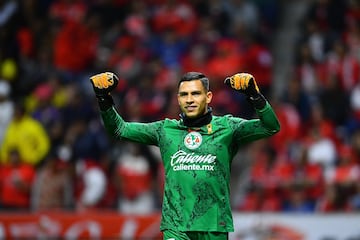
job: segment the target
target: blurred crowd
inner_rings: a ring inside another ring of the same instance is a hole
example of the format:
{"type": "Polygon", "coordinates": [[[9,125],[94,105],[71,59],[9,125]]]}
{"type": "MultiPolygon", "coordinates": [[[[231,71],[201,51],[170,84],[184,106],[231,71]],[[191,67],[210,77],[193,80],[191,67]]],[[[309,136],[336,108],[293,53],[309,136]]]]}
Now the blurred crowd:
{"type": "Polygon", "coordinates": [[[166,118],[178,118],[179,111],[176,99],[177,81],[185,71],[199,71],[209,76],[214,97],[211,105],[215,115],[228,113],[245,118],[254,118],[254,111],[242,95],[223,87],[224,78],[237,72],[248,72],[254,75],[263,94],[269,99],[281,122],[281,131],[273,137],[250,144],[233,161],[249,159],[248,174],[242,181],[241,197],[233,201],[234,210],[261,212],[354,212],[360,209],[360,0],[320,0],[308,1],[309,7],[299,28],[300,33],[295,43],[297,47],[293,66],[280,94],[274,94],[274,35],[281,24],[283,2],[275,0],[145,0],[141,1],[121,0],[2,0],[0,7],[0,211],[41,211],[54,210],[87,211],[99,209],[110,209],[125,213],[149,213],[160,210],[163,185],[163,171],[157,147],[112,140],[103,129],[96,100],[89,79],[91,75],[104,71],[113,71],[120,77],[120,83],[113,94],[117,109],[126,120],[147,122],[166,118]]]}

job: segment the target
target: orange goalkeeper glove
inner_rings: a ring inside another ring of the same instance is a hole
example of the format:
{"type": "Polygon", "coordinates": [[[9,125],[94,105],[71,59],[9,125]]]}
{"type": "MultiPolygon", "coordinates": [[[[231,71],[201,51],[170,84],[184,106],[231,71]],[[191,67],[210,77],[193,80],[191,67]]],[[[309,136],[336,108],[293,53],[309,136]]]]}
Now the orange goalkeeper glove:
{"type": "Polygon", "coordinates": [[[247,95],[248,100],[254,107],[258,109],[262,109],[266,104],[266,100],[262,94],[261,94],[256,82],[254,76],[248,73],[238,73],[234,75],[229,77],[227,77],[224,81],[224,83],[229,86],[235,90],[239,91],[247,95]]]}
{"type": "Polygon", "coordinates": [[[106,72],[98,74],[90,77],[90,80],[93,86],[96,96],[108,95],[113,89],[115,89],[118,83],[118,78],[114,73],[110,72],[106,72]]]}
{"type": "Polygon", "coordinates": [[[99,106],[102,111],[104,111],[111,107],[114,103],[112,98],[110,94],[111,91],[115,89],[119,81],[118,77],[113,73],[111,72],[104,72],[90,77],[90,83],[91,81],[96,96],[98,100],[99,106]]]}
{"type": "Polygon", "coordinates": [[[252,74],[246,73],[238,73],[234,75],[225,79],[224,83],[228,85],[232,88],[236,90],[240,91],[244,93],[248,96],[254,96],[260,93],[259,89],[256,83],[255,79],[252,74]]]}

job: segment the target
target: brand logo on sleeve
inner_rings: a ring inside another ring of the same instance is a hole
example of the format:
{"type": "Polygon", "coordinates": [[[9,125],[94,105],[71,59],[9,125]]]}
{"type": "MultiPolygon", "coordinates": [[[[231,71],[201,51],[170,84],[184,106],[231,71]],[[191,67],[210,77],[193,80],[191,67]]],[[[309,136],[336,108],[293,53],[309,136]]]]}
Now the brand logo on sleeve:
{"type": "Polygon", "coordinates": [[[190,132],[185,136],[184,140],[184,144],[187,148],[192,150],[197,148],[201,145],[202,141],[202,137],[201,134],[195,131],[191,132],[190,132]]]}

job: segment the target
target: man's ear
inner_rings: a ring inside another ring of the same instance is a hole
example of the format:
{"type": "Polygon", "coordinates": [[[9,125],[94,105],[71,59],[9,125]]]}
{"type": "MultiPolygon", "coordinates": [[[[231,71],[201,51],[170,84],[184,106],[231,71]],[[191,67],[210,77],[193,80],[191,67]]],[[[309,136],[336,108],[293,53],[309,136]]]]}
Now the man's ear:
{"type": "Polygon", "coordinates": [[[177,97],[178,106],[179,105],[180,106],[179,94],[178,93],[176,97],[177,97]]]}
{"type": "Polygon", "coordinates": [[[207,97],[206,102],[208,105],[211,101],[213,96],[213,93],[210,91],[208,91],[206,95],[206,99],[207,97]]]}

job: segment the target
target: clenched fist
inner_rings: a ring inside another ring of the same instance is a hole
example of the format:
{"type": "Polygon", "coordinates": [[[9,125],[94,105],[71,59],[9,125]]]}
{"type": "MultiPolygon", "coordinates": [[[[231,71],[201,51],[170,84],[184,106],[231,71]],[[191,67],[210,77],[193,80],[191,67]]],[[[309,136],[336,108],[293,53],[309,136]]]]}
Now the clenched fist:
{"type": "Polygon", "coordinates": [[[251,74],[247,73],[238,73],[230,77],[227,77],[224,81],[225,84],[236,90],[244,93],[248,96],[255,96],[260,93],[260,92],[254,77],[251,74]]]}
{"type": "Polygon", "coordinates": [[[247,100],[257,109],[262,109],[266,106],[266,101],[265,97],[261,94],[256,82],[254,76],[248,73],[238,73],[230,77],[227,77],[224,81],[225,84],[229,86],[235,90],[245,93],[247,96],[247,100]]]}
{"type": "Polygon", "coordinates": [[[118,84],[119,80],[117,76],[114,73],[110,72],[105,72],[90,77],[90,82],[91,82],[97,99],[99,104],[100,110],[105,111],[115,104],[110,94],[111,91],[115,89],[118,84]]]}
{"type": "Polygon", "coordinates": [[[104,72],[90,77],[90,80],[92,84],[96,95],[98,96],[107,95],[114,89],[115,89],[119,81],[117,76],[114,73],[110,72],[104,72]]]}

